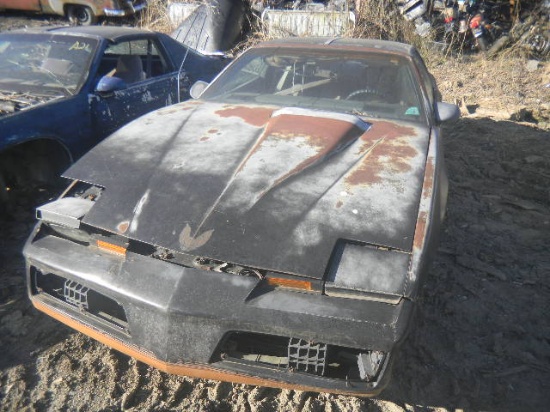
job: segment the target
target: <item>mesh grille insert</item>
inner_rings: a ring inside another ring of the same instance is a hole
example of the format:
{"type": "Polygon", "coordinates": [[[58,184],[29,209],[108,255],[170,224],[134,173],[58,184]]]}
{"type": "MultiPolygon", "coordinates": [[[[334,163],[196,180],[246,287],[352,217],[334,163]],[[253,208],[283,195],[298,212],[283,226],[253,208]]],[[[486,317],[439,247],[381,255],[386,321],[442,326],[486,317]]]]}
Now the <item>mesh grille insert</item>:
{"type": "Polygon", "coordinates": [[[316,374],[322,376],[324,375],[327,358],[327,350],[328,346],[326,344],[309,342],[305,340],[297,338],[290,338],[288,346],[288,365],[299,371],[302,371],[316,374]]]}

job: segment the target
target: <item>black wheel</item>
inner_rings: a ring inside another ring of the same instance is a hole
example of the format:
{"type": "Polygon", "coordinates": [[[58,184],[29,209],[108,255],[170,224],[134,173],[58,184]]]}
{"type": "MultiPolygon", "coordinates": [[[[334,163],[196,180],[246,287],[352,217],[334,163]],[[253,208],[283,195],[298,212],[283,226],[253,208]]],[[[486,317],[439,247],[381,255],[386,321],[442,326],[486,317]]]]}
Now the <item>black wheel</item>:
{"type": "Polygon", "coordinates": [[[86,6],[80,6],[74,5],[68,7],[67,12],[67,17],[72,24],[81,25],[94,25],[97,21],[97,16],[93,13],[92,9],[86,6]]]}
{"type": "Polygon", "coordinates": [[[477,45],[478,45],[480,50],[485,51],[487,51],[489,47],[488,41],[487,40],[483,34],[482,36],[478,37],[477,40],[477,45]]]}

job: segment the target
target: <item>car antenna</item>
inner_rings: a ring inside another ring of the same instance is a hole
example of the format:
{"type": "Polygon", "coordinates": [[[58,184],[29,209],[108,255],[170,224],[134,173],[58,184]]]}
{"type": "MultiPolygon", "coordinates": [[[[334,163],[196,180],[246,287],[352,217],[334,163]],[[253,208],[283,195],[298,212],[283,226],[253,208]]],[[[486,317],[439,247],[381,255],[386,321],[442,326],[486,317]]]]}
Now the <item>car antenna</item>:
{"type": "MultiPolygon", "coordinates": [[[[197,13],[184,38],[181,42],[187,47],[186,52],[182,61],[179,68],[177,78],[177,102],[180,103],[181,101],[181,90],[180,88],[181,74],[183,67],[188,55],[190,47],[185,42],[198,17],[199,13],[197,13]]],[[[206,21],[206,16],[205,16],[198,36],[197,37],[195,50],[198,46],[199,40],[203,32],[206,21]]]]}

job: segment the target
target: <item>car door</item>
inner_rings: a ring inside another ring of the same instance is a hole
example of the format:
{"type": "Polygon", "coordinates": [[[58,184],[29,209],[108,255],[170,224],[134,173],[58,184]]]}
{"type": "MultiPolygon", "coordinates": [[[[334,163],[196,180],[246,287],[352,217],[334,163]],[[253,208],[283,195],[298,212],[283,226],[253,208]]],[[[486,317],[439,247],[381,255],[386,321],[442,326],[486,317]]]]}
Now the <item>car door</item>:
{"type": "Polygon", "coordinates": [[[95,130],[98,137],[103,138],[134,119],[144,114],[177,101],[177,70],[166,57],[154,38],[141,38],[112,44],[105,49],[99,68],[99,74],[123,80],[126,87],[107,93],[95,91],[91,97],[92,116],[95,130]]]}
{"type": "Polygon", "coordinates": [[[0,0],[0,8],[13,9],[19,10],[34,11],[41,11],[40,0],[0,0]]]}

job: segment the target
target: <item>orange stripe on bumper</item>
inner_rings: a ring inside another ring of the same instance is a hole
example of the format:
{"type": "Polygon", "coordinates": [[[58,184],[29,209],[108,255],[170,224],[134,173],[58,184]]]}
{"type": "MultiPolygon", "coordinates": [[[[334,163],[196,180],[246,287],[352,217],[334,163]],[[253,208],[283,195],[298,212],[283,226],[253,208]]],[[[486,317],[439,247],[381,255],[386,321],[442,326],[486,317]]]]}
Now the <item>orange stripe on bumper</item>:
{"type": "MultiPolygon", "coordinates": [[[[214,368],[203,365],[187,365],[165,362],[142,350],[132,345],[127,344],[119,340],[80,322],[54,309],[35,298],[31,298],[34,307],[55,319],[76,330],[112,348],[164,372],[172,374],[181,375],[198,378],[225,381],[236,383],[271,387],[285,389],[320,392],[327,392],[327,389],[307,386],[297,385],[266,379],[258,378],[226,371],[222,371],[214,368]]],[[[376,390],[376,392],[367,395],[344,391],[329,391],[334,393],[357,396],[375,396],[382,390],[376,390]]]]}

